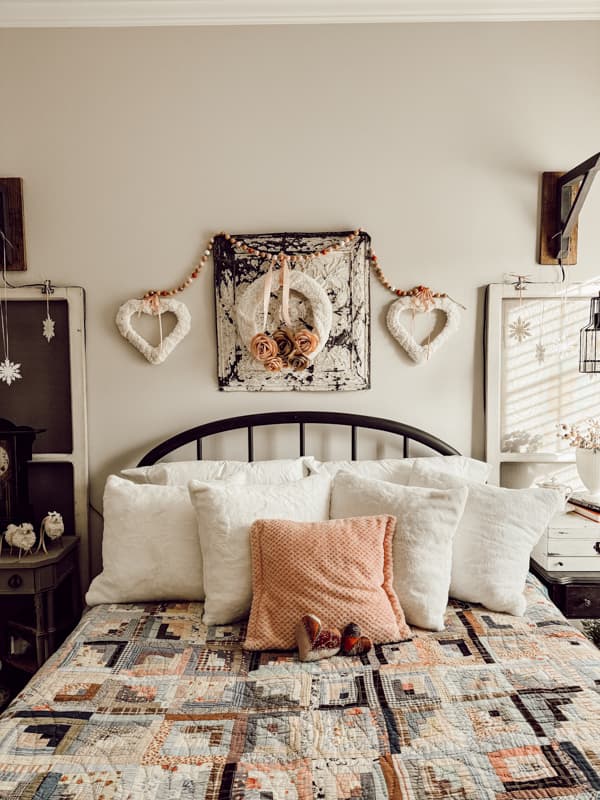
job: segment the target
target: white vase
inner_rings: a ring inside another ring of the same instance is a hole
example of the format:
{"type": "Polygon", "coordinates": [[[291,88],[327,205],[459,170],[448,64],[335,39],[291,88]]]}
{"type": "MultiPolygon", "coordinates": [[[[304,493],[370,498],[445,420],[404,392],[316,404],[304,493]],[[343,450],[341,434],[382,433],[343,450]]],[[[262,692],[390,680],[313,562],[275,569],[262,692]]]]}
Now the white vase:
{"type": "Polygon", "coordinates": [[[600,494],[600,449],[586,448],[577,448],[576,453],[576,464],[578,475],[588,492],[594,495],[600,494]]]}

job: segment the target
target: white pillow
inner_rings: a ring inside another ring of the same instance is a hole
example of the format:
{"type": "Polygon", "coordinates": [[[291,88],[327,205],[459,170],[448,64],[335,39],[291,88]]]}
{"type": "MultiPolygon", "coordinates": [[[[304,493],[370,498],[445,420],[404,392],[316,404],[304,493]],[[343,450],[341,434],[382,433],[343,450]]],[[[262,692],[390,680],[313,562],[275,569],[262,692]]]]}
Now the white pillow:
{"type": "Polygon", "coordinates": [[[198,532],[204,565],[204,585],[206,596],[203,622],[208,625],[229,623],[248,616],[251,603],[251,580],[252,572],[249,533],[253,521],[263,518],[275,518],[296,521],[323,521],[329,519],[330,486],[331,482],[329,475],[317,475],[282,485],[252,485],[234,486],[218,482],[210,484],[192,480],[188,486],[198,525],[198,532]]]}
{"type": "Polygon", "coordinates": [[[310,457],[305,458],[307,467],[311,473],[325,472],[333,477],[341,470],[370,479],[387,481],[398,484],[408,484],[412,469],[415,464],[427,464],[429,469],[462,476],[474,481],[485,483],[492,467],[484,462],[464,456],[431,456],[419,458],[343,461],[328,461],[322,462],[310,457]]]}
{"type": "Polygon", "coordinates": [[[361,516],[392,515],[396,517],[397,523],[393,544],[393,584],[408,623],[422,628],[439,631],[444,629],[444,617],[447,605],[452,563],[452,541],[463,512],[468,493],[467,487],[451,490],[444,490],[410,487],[377,480],[371,480],[346,472],[339,472],[333,480],[331,503],[331,519],[361,516]]]}
{"type": "Polygon", "coordinates": [[[160,485],[186,485],[191,480],[222,480],[241,473],[245,476],[247,483],[260,484],[277,484],[300,479],[309,473],[303,458],[248,462],[221,460],[213,461],[209,460],[170,462],[160,462],[152,466],[127,469],[120,471],[123,476],[136,483],[146,483],[160,485]]]}
{"type": "Polygon", "coordinates": [[[564,504],[564,499],[553,489],[507,489],[465,481],[457,477],[431,471],[416,464],[411,474],[410,485],[438,488],[455,488],[467,485],[469,489],[465,510],[454,539],[450,596],[469,602],[480,603],[492,610],[522,616],[526,603],[523,593],[532,549],[540,538],[550,519],[564,504]]]}
{"type": "Polygon", "coordinates": [[[138,485],[113,475],[107,479],[104,495],[104,527],[102,547],[103,571],[93,579],[85,598],[88,605],[125,602],[171,600],[200,600],[204,599],[202,556],[198,540],[196,520],[186,487],[171,486],[138,485]]]}

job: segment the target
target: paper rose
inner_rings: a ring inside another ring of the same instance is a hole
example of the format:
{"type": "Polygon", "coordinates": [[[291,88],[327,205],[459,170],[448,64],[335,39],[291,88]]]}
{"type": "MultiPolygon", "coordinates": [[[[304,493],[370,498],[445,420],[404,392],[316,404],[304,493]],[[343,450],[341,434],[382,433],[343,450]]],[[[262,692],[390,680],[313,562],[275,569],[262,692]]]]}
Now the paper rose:
{"type": "Polygon", "coordinates": [[[257,333],[252,339],[250,343],[250,351],[253,357],[260,362],[265,362],[278,355],[278,347],[275,341],[268,335],[264,333],[257,333]]]}
{"type": "Polygon", "coordinates": [[[303,355],[307,356],[316,350],[319,343],[319,336],[304,328],[297,332],[294,337],[294,342],[296,350],[303,355]]]}

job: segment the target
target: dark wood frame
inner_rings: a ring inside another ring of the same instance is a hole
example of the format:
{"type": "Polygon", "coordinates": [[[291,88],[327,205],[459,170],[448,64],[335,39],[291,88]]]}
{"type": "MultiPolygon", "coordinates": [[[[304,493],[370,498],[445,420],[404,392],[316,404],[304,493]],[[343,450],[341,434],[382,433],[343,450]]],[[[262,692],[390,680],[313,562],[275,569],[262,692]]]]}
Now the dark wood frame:
{"type": "MultiPolygon", "coordinates": [[[[8,240],[6,244],[6,269],[13,271],[23,271],[27,269],[25,251],[22,178],[0,178],[0,230],[8,240]]],[[[0,269],[2,266],[2,244],[0,236],[0,269]]]]}
{"type": "Polygon", "coordinates": [[[190,443],[196,443],[196,458],[202,460],[202,446],[204,438],[217,434],[247,428],[247,461],[254,461],[254,428],[274,425],[293,424],[298,425],[299,431],[298,456],[307,455],[305,447],[305,426],[309,424],[346,426],[350,428],[351,460],[358,460],[358,430],[362,428],[393,434],[403,438],[403,457],[409,457],[410,443],[416,442],[442,455],[460,455],[459,451],[440,439],[425,431],[397,421],[352,413],[330,412],[297,411],[253,414],[228,418],[207,423],[186,430],[158,444],[142,457],[137,466],[149,466],[163,459],[172,452],[190,443]]]}

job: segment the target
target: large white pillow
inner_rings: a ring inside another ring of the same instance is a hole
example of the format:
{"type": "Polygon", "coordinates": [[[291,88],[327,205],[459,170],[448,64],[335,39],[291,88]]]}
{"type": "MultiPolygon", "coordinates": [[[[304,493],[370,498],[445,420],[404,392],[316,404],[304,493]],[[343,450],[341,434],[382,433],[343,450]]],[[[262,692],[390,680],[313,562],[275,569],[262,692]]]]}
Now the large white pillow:
{"type": "Polygon", "coordinates": [[[474,481],[485,483],[492,467],[484,462],[464,456],[431,456],[419,458],[367,460],[347,461],[319,461],[311,457],[305,458],[308,469],[312,473],[325,472],[333,477],[340,471],[344,471],[367,478],[392,482],[398,484],[408,484],[412,469],[415,464],[427,463],[429,469],[461,476],[474,481]]]}
{"type": "Polygon", "coordinates": [[[104,527],[102,547],[103,569],[93,580],[85,597],[87,604],[169,600],[200,600],[204,598],[202,555],[198,540],[196,519],[186,486],[172,486],[138,485],[112,474],[107,480],[104,495],[104,527]]]}
{"type": "Polygon", "coordinates": [[[481,603],[489,609],[520,616],[525,612],[526,603],[523,592],[528,571],[530,554],[546,527],[550,519],[564,504],[564,499],[553,489],[507,489],[472,482],[415,465],[410,478],[411,485],[436,488],[457,488],[467,485],[469,492],[463,516],[454,538],[452,574],[450,588],[450,596],[469,602],[481,603]]]}
{"type": "Polygon", "coordinates": [[[161,462],[151,466],[126,469],[120,471],[122,475],[135,483],[163,485],[186,485],[191,480],[217,480],[228,479],[234,475],[243,474],[247,483],[260,484],[277,484],[301,479],[309,473],[303,458],[248,462],[224,460],[205,460],[195,461],[161,462]]]}
{"type": "Polygon", "coordinates": [[[232,486],[227,483],[191,481],[188,486],[190,495],[197,516],[198,531],[204,566],[204,585],[206,596],[203,620],[205,624],[226,624],[248,616],[251,604],[251,589],[252,571],[249,532],[254,521],[263,518],[273,518],[297,521],[323,521],[329,519],[330,486],[332,481],[328,475],[316,475],[281,485],[254,485],[232,486]]]}
{"type": "Polygon", "coordinates": [[[439,631],[444,629],[444,616],[448,600],[452,560],[452,541],[465,507],[468,491],[466,487],[449,490],[432,489],[404,486],[382,481],[369,479],[346,472],[340,472],[334,477],[331,499],[331,519],[361,516],[394,515],[397,521],[396,531],[393,541],[393,584],[408,623],[422,628],[439,631]]]}

